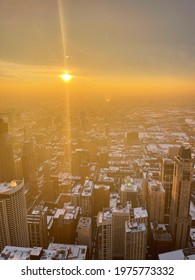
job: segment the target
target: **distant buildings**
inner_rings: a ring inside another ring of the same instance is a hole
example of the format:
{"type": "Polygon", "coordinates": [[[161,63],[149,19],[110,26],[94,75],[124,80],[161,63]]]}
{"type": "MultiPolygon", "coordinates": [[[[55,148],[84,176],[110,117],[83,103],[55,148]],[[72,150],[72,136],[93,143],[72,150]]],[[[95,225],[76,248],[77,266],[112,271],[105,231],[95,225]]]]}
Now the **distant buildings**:
{"type": "Polygon", "coordinates": [[[9,137],[8,130],[8,125],[4,120],[0,118],[0,183],[9,182],[15,179],[14,165],[13,150],[9,137]]]}
{"type": "Polygon", "coordinates": [[[74,112],[70,114],[71,125],[66,125],[67,120],[63,104],[59,104],[56,108],[36,105],[36,110],[22,113],[20,123],[13,118],[9,129],[10,139],[8,133],[8,124],[0,119],[0,181],[0,216],[0,249],[7,245],[3,251],[2,259],[55,259],[59,260],[72,259],[128,259],[157,259],[158,255],[182,248],[183,256],[193,258],[193,249],[186,251],[186,247],[195,247],[194,231],[195,221],[195,188],[192,180],[195,176],[195,172],[193,167],[195,150],[193,145],[195,137],[193,126],[194,110],[188,112],[190,127],[186,121],[186,111],[169,109],[156,111],[152,108],[131,111],[124,109],[114,110],[113,106],[105,114],[103,106],[100,113],[94,107],[86,111],[88,118],[85,125],[81,127],[78,117],[74,112]],[[192,149],[185,145],[180,148],[181,143],[189,140],[192,145],[192,149]],[[26,141],[23,127],[26,127],[30,141],[26,141]],[[28,210],[27,217],[24,199],[24,190],[28,210]],[[14,157],[15,177],[12,167],[14,157]]]}

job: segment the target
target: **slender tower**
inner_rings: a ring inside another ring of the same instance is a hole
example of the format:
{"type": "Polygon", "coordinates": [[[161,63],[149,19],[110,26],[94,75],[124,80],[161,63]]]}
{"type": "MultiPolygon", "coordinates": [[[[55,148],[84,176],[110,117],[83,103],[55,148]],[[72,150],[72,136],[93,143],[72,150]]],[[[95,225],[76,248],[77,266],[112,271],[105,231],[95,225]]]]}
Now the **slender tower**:
{"type": "Polygon", "coordinates": [[[8,124],[2,119],[0,117],[0,183],[7,182],[9,182],[14,179],[14,166],[13,153],[12,146],[9,140],[8,128],[8,124]]]}
{"type": "Polygon", "coordinates": [[[179,154],[175,158],[173,180],[172,195],[169,224],[171,233],[173,238],[174,244],[175,249],[182,249],[186,247],[188,242],[189,233],[191,222],[191,218],[189,214],[190,198],[190,189],[192,178],[192,173],[193,163],[191,155],[191,149],[189,144],[185,144],[180,147],[179,154]]]}

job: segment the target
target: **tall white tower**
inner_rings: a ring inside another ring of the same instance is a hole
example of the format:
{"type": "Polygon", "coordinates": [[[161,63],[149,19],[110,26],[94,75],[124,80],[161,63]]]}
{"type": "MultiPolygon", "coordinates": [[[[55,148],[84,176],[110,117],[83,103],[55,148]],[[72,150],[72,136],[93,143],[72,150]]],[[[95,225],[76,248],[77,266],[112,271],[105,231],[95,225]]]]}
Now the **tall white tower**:
{"type": "Polygon", "coordinates": [[[0,251],[7,245],[26,247],[29,247],[29,243],[28,230],[27,222],[26,205],[24,189],[24,182],[15,180],[10,183],[0,183],[0,218],[1,216],[0,223],[0,251]]]}

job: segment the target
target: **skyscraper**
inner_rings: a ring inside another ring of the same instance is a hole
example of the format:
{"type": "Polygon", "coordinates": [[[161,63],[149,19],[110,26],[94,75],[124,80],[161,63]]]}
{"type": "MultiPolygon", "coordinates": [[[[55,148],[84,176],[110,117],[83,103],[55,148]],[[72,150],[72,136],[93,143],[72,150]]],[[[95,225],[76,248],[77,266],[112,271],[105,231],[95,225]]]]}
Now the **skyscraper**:
{"type": "Polygon", "coordinates": [[[125,240],[124,242],[125,230],[125,222],[128,221],[129,221],[130,215],[131,204],[130,203],[126,203],[128,204],[121,205],[112,209],[112,249],[113,259],[124,259],[124,246],[125,240]]]}
{"type": "Polygon", "coordinates": [[[75,243],[76,233],[76,229],[78,224],[80,207],[69,206],[67,205],[62,209],[57,209],[54,215],[53,220],[53,233],[55,242],[59,243],[68,244],[73,244],[75,243]]]}
{"type": "Polygon", "coordinates": [[[0,218],[1,216],[0,223],[0,251],[7,245],[28,247],[29,245],[28,229],[27,225],[26,206],[24,190],[24,182],[16,180],[9,183],[4,183],[0,184],[0,218]]]}
{"type": "Polygon", "coordinates": [[[35,170],[35,160],[33,152],[33,143],[30,141],[24,141],[23,145],[22,154],[22,159],[21,157],[22,163],[23,174],[25,185],[33,194],[37,194],[38,191],[37,186],[35,170]]]}
{"type": "Polygon", "coordinates": [[[124,251],[125,249],[124,259],[127,260],[144,260],[145,258],[146,253],[147,233],[146,225],[143,223],[140,224],[136,222],[125,222],[125,246],[124,251]]]}
{"type": "Polygon", "coordinates": [[[98,212],[102,211],[104,207],[105,208],[108,208],[110,203],[110,186],[102,184],[103,185],[95,185],[94,188],[94,215],[97,216],[98,212]]]}
{"type": "Polygon", "coordinates": [[[94,199],[94,184],[93,182],[89,180],[85,180],[84,185],[84,187],[81,196],[81,202],[82,216],[85,217],[91,217],[93,213],[94,199]]]}
{"type": "Polygon", "coordinates": [[[101,212],[98,213],[97,220],[97,239],[98,255],[98,259],[111,260],[112,258],[112,211],[108,208],[106,209],[105,209],[101,212]]]}
{"type": "Polygon", "coordinates": [[[121,186],[120,190],[121,200],[121,204],[123,204],[129,201],[131,202],[132,207],[138,207],[137,198],[138,188],[141,183],[140,181],[134,179],[134,180],[128,176],[124,178],[124,181],[121,186]]]}
{"type": "Polygon", "coordinates": [[[148,204],[149,220],[152,221],[157,221],[161,223],[165,222],[164,221],[164,215],[165,197],[165,191],[162,185],[159,181],[153,181],[148,183],[148,204]]]}
{"type": "Polygon", "coordinates": [[[165,222],[168,222],[169,218],[171,202],[172,191],[173,175],[174,166],[174,162],[172,159],[164,158],[162,164],[162,176],[161,178],[163,186],[165,190],[165,222]]]}
{"type": "Polygon", "coordinates": [[[79,220],[77,228],[77,244],[82,245],[86,245],[88,247],[89,255],[90,257],[91,253],[92,237],[92,231],[91,218],[87,217],[81,217],[79,220]]]}
{"type": "Polygon", "coordinates": [[[175,249],[182,249],[186,247],[188,242],[190,226],[191,222],[191,217],[189,216],[190,196],[190,189],[192,178],[192,169],[193,163],[191,155],[191,147],[187,144],[183,144],[180,148],[178,155],[175,157],[174,170],[172,192],[172,197],[169,223],[170,227],[170,231],[172,235],[175,249]]]}
{"type": "Polygon", "coordinates": [[[47,219],[47,207],[44,208],[43,205],[39,205],[29,212],[27,216],[28,229],[29,233],[29,237],[30,247],[34,247],[34,246],[38,247],[42,247],[47,248],[48,246],[48,240],[47,219]]]}
{"type": "Polygon", "coordinates": [[[8,124],[2,119],[0,119],[0,183],[3,182],[9,182],[14,179],[14,166],[13,153],[12,146],[9,140],[8,128],[8,124]]]}

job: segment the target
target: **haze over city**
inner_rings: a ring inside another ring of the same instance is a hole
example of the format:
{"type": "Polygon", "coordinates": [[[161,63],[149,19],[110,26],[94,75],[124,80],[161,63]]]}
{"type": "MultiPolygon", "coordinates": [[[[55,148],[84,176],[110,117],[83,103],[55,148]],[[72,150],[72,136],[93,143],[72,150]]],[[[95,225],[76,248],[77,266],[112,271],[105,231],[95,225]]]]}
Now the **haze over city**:
{"type": "Polygon", "coordinates": [[[108,259],[168,260],[179,259],[195,259],[195,109],[195,39],[194,35],[195,17],[195,2],[191,0],[172,0],[168,1],[154,0],[98,0],[16,0],[1,0],[0,7],[0,207],[0,260],[19,259],[61,260],[80,259],[108,259]]]}

